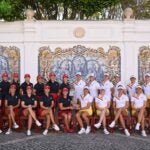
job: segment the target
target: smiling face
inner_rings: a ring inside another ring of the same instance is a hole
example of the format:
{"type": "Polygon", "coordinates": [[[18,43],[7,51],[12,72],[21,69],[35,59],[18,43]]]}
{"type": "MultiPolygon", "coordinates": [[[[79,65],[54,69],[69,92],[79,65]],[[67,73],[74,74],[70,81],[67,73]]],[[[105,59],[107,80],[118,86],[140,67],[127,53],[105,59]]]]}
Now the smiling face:
{"type": "Polygon", "coordinates": [[[137,78],[131,77],[133,78],[130,78],[131,83],[135,83],[136,79],[137,78]]]}
{"type": "Polygon", "coordinates": [[[28,87],[27,91],[27,95],[31,95],[32,93],[32,89],[29,89],[28,87]]]}
{"type": "Polygon", "coordinates": [[[150,82],[150,78],[147,74],[145,77],[145,82],[150,82]]]}
{"type": "Polygon", "coordinates": [[[123,89],[118,89],[118,94],[121,95],[125,92],[124,91],[123,89]]]}
{"type": "Polygon", "coordinates": [[[76,74],[78,75],[76,75],[76,80],[79,81],[81,80],[81,75],[76,74]]]}
{"type": "Polygon", "coordinates": [[[14,94],[16,92],[16,88],[10,88],[10,94],[14,94]]]}
{"type": "Polygon", "coordinates": [[[56,80],[56,76],[55,75],[51,75],[50,78],[51,81],[55,81],[56,80]]]}
{"type": "Polygon", "coordinates": [[[95,79],[95,77],[93,76],[89,76],[89,80],[92,81],[96,80],[95,79]]]}
{"type": "Polygon", "coordinates": [[[100,94],[103,95],[105,94],[105,90],[104,89],[100,89],[100,94]]]}
{"type": "Polygon", "coordinates": [[[25,82],[30,82],[30,77],[26,77],[25,80],[25,82]]]}
{"type": "Polygon", "coordinates": [[[141,94],[142,93],[142,89],[138,87],[137,89],[136,87],[136,92],[137,94],[141,94]]]}
{"type": "Polygon", "coordinates": [[[89,94],[89,90],[86,88],[83,90],[84,94],[85,95],[89,94]]]}

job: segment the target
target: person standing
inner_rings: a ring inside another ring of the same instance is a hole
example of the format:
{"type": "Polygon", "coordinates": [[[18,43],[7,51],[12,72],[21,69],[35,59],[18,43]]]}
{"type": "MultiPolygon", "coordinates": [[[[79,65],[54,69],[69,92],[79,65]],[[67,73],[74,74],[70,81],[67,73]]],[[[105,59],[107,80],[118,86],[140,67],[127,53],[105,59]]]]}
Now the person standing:
{"type": "Polygon", "coordinates": [[[18,95],[19,97],[20,91],[20,86],[19,77],[18,73],[14,73],[12,77],[14,77],[12,79],[12,83],[10,83],[16,85],[16,95],[18,95]]]}

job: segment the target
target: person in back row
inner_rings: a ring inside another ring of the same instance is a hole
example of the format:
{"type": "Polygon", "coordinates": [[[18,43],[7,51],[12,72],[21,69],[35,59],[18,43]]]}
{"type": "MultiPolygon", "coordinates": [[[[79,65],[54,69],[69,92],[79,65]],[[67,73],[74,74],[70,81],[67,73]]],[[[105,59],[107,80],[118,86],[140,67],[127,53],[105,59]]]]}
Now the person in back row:
{"type": "Polygon", "coordinates": [[[50,124],[50,121],[52,121],[53,126],[54,130],[58,131],[60,130],[58,126],[57,125],[54,120],[54,116],[53,112],[54,102],[53,98],[50,94],[50,86],[48,85],[44,85],[44,93],[40,98],[40,106],[39,115],[42,116],[46,117],[46,128],[43,133],[43,135],[47,135],[50,124]]]}
{"type": "Polygon", "coordinates": [[[130,134],[126,127],[125,122],[123,116],[127,116],[128,114],[128,110],[127,110],[129,106],[129,97],[128,99],[127,95],[124,94],[124,88],[122,85],[118,86],[118,93],[117,97],[114,97],[113,101],[114,105],[113,103],[115,111],[114,114],[115,112],[115,117],[111,124],[108,126],[111,128],[113,128],[118,120],[118,118],[124,130],[126,136],[130,136],[130,134]]]}
{"type": "Polygon", "coordinates": [[[30,77],[31,78],[30,74],[25,74],[24,76],[25,82],[21,84],[20,89],[20,95],[26,95],[27,93],[27,89],[26,91],[27,87],[27,86],[31,86],[33,89],[33,85],[30,81],[30,77]]]}
{"type": "Polygon", "coordinates": [[[20,86],[19,77],[18,73],[14,73],[12,77],[12,83],[10,83],[16,85],[16,96],[17,94],[19,97],[20,92],[20,86]]]}

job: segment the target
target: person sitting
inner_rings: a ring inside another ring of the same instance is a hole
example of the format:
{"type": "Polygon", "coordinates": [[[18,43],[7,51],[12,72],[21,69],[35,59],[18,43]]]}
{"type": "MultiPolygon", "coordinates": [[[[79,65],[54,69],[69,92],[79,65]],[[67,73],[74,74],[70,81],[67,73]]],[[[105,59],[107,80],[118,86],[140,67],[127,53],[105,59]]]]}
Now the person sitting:
{"type": "Polygon", "coordinates": [[[86,85],[83,90],[83,95],[82,95],[79,97],[79,101],[80,105],[78,109],[79,109],[79,110],[76,115],[76,118],[80,126],[80,131],[77,133],[80,134],[86,133],[86,134],[90,133],[91,129],[89,117],[93,114],[92,107],[93,98],[89,93],[89,89],[86,85]],[[85,130],[83,123],[83,119],[86,123],[87,127],[85,130]]]}
{"type": "Polygon", "coordinates": [[[131,99],[132,115],[132,116],[136,116],[137,118],[137,123],[135,129],[135,130],[139,130],[141,125],[142,132],[142,134],[141,132],[142,136],[146,137],[147,136],[145,131],[144,129],[145,125],[144,121],[145,119],[144,115],[147,101],[146,95],[144,94],[143,93],[142,88],[139,84],[136,88],[136,92],[135,95],[132,96],[131,99]]]}
{"type": "Polygon", "coordinates": [[[26,117],[28,117],[28,126],[27,135],[30,136],[31,134],[32,119],[33,120],[34,120],[37,126],[41,126],[41,123],[38,121],[34,110],[37,106],[37,102],[36,98],[32,93],[33,89],[32,86],[27,86],[26,89],[26,94],[22,96],[21,107],[22,105],[23,111],[23,115],[26,117]]]}
{"type": "Polygon", "coordinates": [[[109,114],[110,101],[110,97],[105,94],[105,88],[102,86],[100,89],[100,93],[96,99],[95,98],[96,107],[97,111],[96,112],[99,117],[99,119],[98,124],[97,122],[94,126],[97,128],[100,128],[101,124],[102,123],[103,123],[104,133],[105,134],[109,134],[109,132],[106,128],[106,116],[110,115],[109,114]]]}
{"type": "Polygon", "coordinates": [[[48,85],[44,85],[44,94],[41,96],[40,101],[40,108],[39,112],[40,116],[42,116],[46,117],[46,128],[43,133],[43,135],[47,135],[50,124],[50,122],[51,120],[53,124],[53,128],[57,131],[59,131],[60,130],[58,126],[57,125],[54,120],[54,116],[53,112],[54,102],[53,98],[50,94],[50,86],[48,85]]]}
{"type": "Polygon", "coordinates": [[[114,102],[115,116],[114,120],[112,122],[109,126],[111,128],[113,128],[118,120],[119,119],[122,126],[124,130],[125,134],[125,135],[130,136],[130,134],[125,125],[125,122],[123,116],[127,116],[128,115],[128,111],[127,109],[129,106],[129,100],[128,96],[124,94],[124,88],[121,84],[119,87],[118,85],[118,93],[117,97],[114,97],[113,102],[114,102]]]}
{"type": "Polygon", "coordinates": [[[16,92],[16,88],[17,88],[15,84],[11,84],[13,85],[10,85],[10,90],[9,88],[10,93],[6,96],[5,101],[5,113],[7,114],[9,123],[9,127],[7,132],[5,133],[8,135],[12,133],[11,127],[12,129],[12,122],[13,124],[13,128],[18,129],[16,128],[20,128],[19,127],[16,122],[15,120],[15,116],[19,111],[19,109],[18,109],[20,105],[20,99],[16,92]]]}

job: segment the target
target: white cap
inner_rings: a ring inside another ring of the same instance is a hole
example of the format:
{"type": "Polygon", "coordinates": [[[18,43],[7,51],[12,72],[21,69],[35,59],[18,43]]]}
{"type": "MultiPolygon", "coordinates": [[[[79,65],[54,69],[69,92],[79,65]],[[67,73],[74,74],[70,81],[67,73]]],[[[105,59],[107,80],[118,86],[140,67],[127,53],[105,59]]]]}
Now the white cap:
{"type": "Polygon", "coordinates": [[[145,77],[148,76],[150,77],[150,73],[146,73],[145,76],[145,77]]]}
{"type": "Polygon", "coordinates": [[[80,75],[81,77],[81,72],[77,72],[76,75],[80,75]]]}
{"type": "Polygon", "coordinates": [[[84,89],[88,89],[89,91],[89,87],[87,86],[85,86],[84,89]]]}
{"type": "Polygon", "coordinates": [[[133,75],[132,76],[131,74],[130,79],[132,78],[136,78],[135,79],[137,78],[133,75]]]}
{"type": "Polygon", "coordinates": [[[117,89],[117,90],[121,89],[124,90],[125,89],[124,86],[120,85],[119,85],[117,89]]]}
{"type": "Polygon", "coordinates": [[[93,76],[91,77],[95,77],[95,74],[94,73],[90,73],[88,76],[88,77],[93,76]]]}
{"type": "Polygon", "coordinates": [[[109,74],[110,73],[106,72],[105,71],[104,76],[109,76],[109,74]]]}
{"type": "Polygon", "coordinates": [[[137,85],[136,88],[137,89],[138,88],[142,89],[142,86],[141,85],[137,85]]]}

